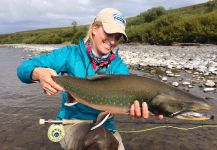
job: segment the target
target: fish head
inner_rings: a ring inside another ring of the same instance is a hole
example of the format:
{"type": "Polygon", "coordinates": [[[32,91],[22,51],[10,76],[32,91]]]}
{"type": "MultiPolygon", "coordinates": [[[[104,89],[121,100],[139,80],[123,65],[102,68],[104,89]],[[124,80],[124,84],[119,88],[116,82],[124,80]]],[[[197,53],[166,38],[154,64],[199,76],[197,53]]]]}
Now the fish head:
{"type": "Polygon", "coordinates": [[[151,106],[152,112],[159,114],[163,114],[163,115],[168,117],[181,119],[190,120],[207,120],[211,118],[209,115],[205,114],[204,113],[203,115],[204,111],[212,109],[211,108],[211,106],[204,101],[204,100],[195,96],[191,95],[187,93],[181,93],[183,94],[187,94],[183,96],[174,96],[170,94],[160,94],[153,98],[151,106]]]}

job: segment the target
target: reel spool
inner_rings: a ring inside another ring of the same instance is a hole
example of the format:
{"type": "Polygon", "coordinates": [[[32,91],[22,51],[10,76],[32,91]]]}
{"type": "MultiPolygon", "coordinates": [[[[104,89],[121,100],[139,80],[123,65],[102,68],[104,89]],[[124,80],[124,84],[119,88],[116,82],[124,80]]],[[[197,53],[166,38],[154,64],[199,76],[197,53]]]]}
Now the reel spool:
{"type": "Polygon", "coordinates": [[[48,135],[49,140],[53,142],[58,142],[62,140],[64,138],[65,134],[64,126],[61,124],[53,124],[49,127],[48,131],[47,135],[48,135]]]}

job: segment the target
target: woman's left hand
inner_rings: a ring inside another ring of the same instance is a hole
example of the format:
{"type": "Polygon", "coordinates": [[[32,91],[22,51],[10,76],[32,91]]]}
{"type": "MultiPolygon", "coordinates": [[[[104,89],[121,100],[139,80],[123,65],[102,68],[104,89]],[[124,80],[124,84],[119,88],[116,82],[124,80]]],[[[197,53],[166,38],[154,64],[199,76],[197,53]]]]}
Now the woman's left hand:
{"type": "MultiPolygon", "coordinates": [[[[149,116],[149,112],[147,103],[145,102],[142,103],[142,107],[140,107],[140,105],[137,99],[136,101],[135,99],[134,104],[131,105],[130,112],[130,116],[140,118],[138,117],[148,118],[149,116]]],[[[157,114],[156,119],[160,120],[163,119],[163,115],[158,115],[157,114]]]]}

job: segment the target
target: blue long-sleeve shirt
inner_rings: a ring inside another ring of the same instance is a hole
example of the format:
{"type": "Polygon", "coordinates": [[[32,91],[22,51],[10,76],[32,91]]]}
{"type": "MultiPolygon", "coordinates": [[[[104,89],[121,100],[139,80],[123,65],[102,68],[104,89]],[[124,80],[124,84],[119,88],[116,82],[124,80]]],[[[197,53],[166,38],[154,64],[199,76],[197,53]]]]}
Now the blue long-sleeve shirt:
{"type": "MultiPolygon", "coordinates": [[[[87,76],[91,76],[96,74],[91,64],[91,62],[86,51],[86,46],[81,39],[79,45],[73,45],[67,46],[54,50],[48,54],[43,54],[36,57],[31,58],[23,62],[18,66],[17,70],[17,74],[20,80],[25,83],[33,83],[31,76],[33,69],[39,67],[50,68],[54,70],[59,74],[59,73],[63,74],[66,73],[71,76],[81,77],[82,78],[86,78],[87,76]]],[[[64,119],[73,119],[92,120],[96,120],[96,118],[101,111],[94,109],[80,103],[78,103],[72,106],[68,106],[64,105],[67,99],[67,93],[63,91],[62,96],[62,103],[57,119],[61,120],[64,119]]],[[[118,54],[119,53],[115,53],[117,54],[116,59],[112,60],[106,71],[106,74],[128,74],[128,68],[118,54]]],[[[113,117],[109,118],[103,126],[112,131],[116,130],[113,117]]]]}

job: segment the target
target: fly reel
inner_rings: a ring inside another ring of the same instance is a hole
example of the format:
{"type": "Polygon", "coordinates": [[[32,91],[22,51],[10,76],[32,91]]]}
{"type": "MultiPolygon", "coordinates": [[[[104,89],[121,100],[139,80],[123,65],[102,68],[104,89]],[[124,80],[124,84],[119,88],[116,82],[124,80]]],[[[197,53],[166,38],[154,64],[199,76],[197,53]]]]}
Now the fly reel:
{"type": "Polygon", "coordinates": [[[64,126],[62,125],[71,125],[80,123],[85,122],[91,123],[93,121],[91,120],[50,120],[40,119],[39,122],[40,125],[43,125],[47,123],[49,124],[54,123],[48,128],[48,132],[47,134],[50,141],[54,142],[58,142],[62,140],[64,138],[65,134],[64,126]]]}
{"type": "Polygon", "coordinates": [[[47,135],[48,135],[49,140],[53,142],[58,142],[62,140],[64,138],[65,134],[64,126],[61,124],[53,124],[49,127],[48,131],[47,135]]]}

